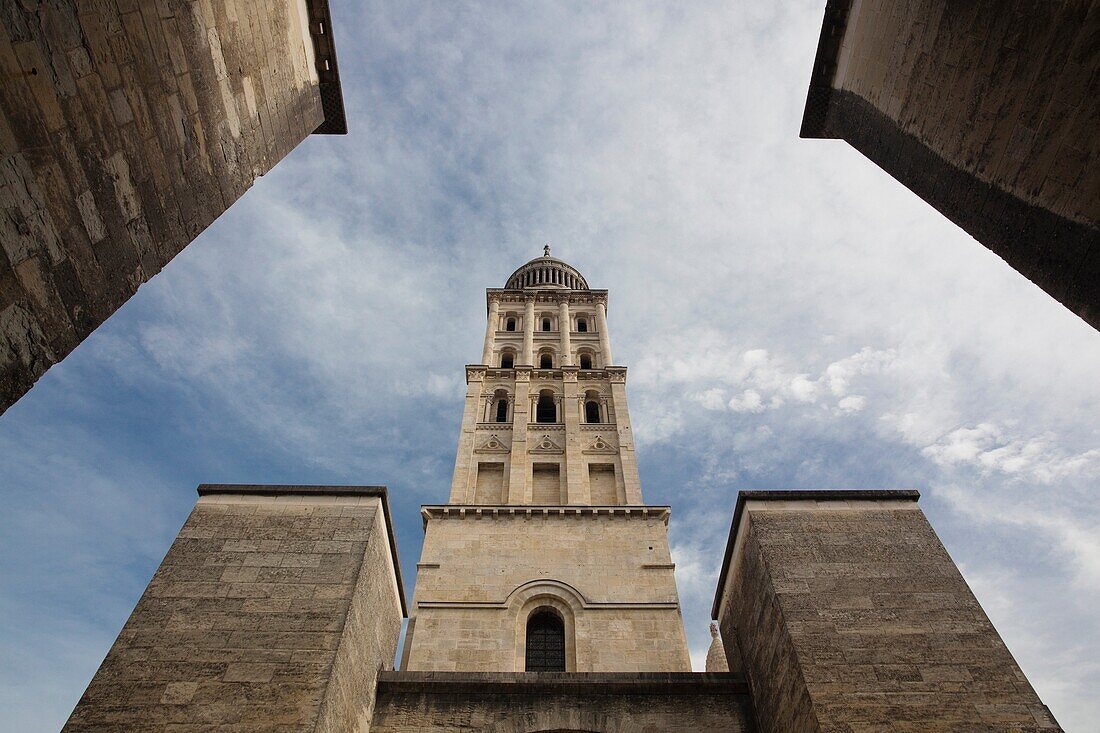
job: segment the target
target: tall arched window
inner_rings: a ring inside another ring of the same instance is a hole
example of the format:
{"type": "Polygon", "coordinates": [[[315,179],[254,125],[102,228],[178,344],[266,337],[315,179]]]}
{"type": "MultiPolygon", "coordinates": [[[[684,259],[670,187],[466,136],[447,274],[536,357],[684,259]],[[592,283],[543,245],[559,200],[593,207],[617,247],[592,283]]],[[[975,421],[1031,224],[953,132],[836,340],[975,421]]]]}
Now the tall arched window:
{"type": "Polygon", "coordinates": [[[552,354],[548,353],[541,353],[540,356],[540,368],[545,369],[549,369],[553,368],[553,359],[552,354]]]}
{"type": "Polygon", "coordinates": [[[580,367],[582,369],[593,369],[593,363],[592,356],[587,353],[583,353],[579,355],[580,367]]]}
{"type": "Polygon", "coordinates": [[[587,320],[583,318],[578,318],[577,323],[577,328],[578,332],[587,332],[588,330],[587,320]]]}
{"type": "Polygon", "coordinates": [[[507,423],[508,403],[506,398],[497,399],[495,418],[495,422],[500,423],[507,423]]]}
{"type": "Polygon", "coordinates": [[[506,369],[510,369],[514,368],[514,353],[509,351],[501,352],[500,361],[500,368],[506,369]]]}
{"type": "Polygon", "coordinates": [[[594,400],[589,400],[585,402],[585,422],[593,424],[600,423],[600,407],[598,402],[594,400]]]}
{"type": "Polygon", "coordinates": [[[551,331],[551,319],[544,317],[542,320],[542,331],[547,332],[551,331]]]}
{"type": "Polygon", "coordinates": [[[525,672],[566,672],[565,655],[565,632],[563,619],[552,608],[542,607],[535,610],[528,620],[526,630],[525,657],[525,672]]]}
{"type": "Polygon", "coordinates": [[[512,317],[506,318],[505,326],[505,330],[512,332],[516,331],[516,318],[512,317]]]}
{"type": "Polygon", "coordinates": [[[536,423],[556,423],[556,406],[553,392],[549,390],[542,390],[539,394],[536,410],[536,423]]]}

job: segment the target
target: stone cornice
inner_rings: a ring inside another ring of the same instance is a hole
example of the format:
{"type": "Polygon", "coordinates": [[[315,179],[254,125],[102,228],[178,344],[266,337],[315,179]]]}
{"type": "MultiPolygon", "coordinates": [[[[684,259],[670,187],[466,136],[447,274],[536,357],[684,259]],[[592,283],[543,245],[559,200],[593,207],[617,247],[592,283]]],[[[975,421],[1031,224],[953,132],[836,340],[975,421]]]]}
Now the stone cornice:
{"type": "Polygon", "coordinates": [[[509,289],[486,289],[486,305],[494,301],[502,304],[509,303],[522,304],[528,300],[532,300],[537,303],[555,304],[566,301],[570,304],[590,304],[603,303],[606,307],[608,303],[608,291],[604,289],[595,290],[509,289]]]}
{"type": "Polygon", "coordinates": [[[533,518],[615,517],[645,519],[660,519],[667,525],[671,511],[669,506],[651,505],[618,505],[596,506],[568,505],[529,505],[523,504],[487,505],[446,504],[448,505],[423,505],[420,510],[425,528],[429,519],[436,519],[533,518]]]}
{"type": "Polygon", "coordinates": [[[603,369],[580,369],[576,367],[568,367],[556,369],[542,369],[520,366],[510,369],[473,364],[465,365],[467,383],[499,378],[509,379],[514,377],[518,381],[528,381],[533,378],[542,381],[566,380],[571,381],[577,380],[581,382],[606,380],[616,383],[626,383],[627,367],[617,366],[610,366],[603,369]]]}

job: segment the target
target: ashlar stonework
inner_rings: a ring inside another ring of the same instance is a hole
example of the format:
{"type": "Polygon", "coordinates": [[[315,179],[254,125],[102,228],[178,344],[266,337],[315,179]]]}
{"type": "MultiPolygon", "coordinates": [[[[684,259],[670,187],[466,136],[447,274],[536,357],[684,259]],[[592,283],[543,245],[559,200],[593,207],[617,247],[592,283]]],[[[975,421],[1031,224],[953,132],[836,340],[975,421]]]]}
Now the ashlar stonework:
{"type": "Polygon", "coordinates": [[[581,273],[547,253],[516,270],[503,289],[490,289],[483,363],[466,366],[468,388],[449,502],[421,507],[424,541],[399,669],[392,669],[405,603],[385,489],[378,487],[202,486],[198,503],[66,726],[65,731],[411,733],[582,731],[590,733],[1054,733],[1060,730],[999,637],[916,503],[915,490],[740,492],[712,611],[717,622],[703,673],[692,672],[667,536],[670,508],[643,503],[626,400],[626,368],[612,364],[604,291],[591,291],[581,273]]]}

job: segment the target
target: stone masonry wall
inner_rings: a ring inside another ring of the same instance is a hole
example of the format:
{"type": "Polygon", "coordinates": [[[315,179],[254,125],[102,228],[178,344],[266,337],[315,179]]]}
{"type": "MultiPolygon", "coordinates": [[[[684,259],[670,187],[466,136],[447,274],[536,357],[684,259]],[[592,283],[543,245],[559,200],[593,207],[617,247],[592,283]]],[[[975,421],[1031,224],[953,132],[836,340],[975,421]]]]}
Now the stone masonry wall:
{"type": "Polygon", "coordinates": [[[54,363],[63,358],[270,169],[325,120],[316,70],[306,48],[298,0],[16,0],[0,3],[0,413],[13,403],[54,363]]]}
{"type": "Polygon", "coordinates": [[[468,674],[385,672],[379,678],[377,713],[370,733],[467,733],[475,730],[487,733],[529,733],[533,731],[582,731],[598,733],[696,733],[703,731],[718,733],[750,733],[754,730],[746,687],[740,675],[691,673],[669,674],[468,674]]]}
{"type": "Polygon", "coordinates": [[[944,0],[829,0],[803,122],[802,137],[841,137],[1085,320],[1100,329],[1100,134],[1100,43],[1100,10],[1095,3],[1006,3],[989,0],[961,3],[944,0]]]}
{"type": "Polygon", "coordinates": [[[449,507],[449,515],[433,514],[427,523],[409,630],[407,634],[407,670],[508,672],[521,671],[526,618],[539,604],[555,606],[564,617],[567,640],[567,669],[585,672],[689,671],[691,667],[667,540],[667,508],[616,510],[619,514],[576,507],[527,512],[524,508],[505,508],[449,507]]]}
{"type": "Polygon", "coordinates": [[[804,731],[1055,731],[1058,726],[1020,670],[915,502],[776,501],[748,502],[736,532],[736,547],[724,582],[719,614],[723,636],[738,640],[762,731],[793,733],[804,731]]]}
{"type": "Polygon", "coordinates": [[[402,616],[382,495],[319,495],[316,490],[310,495],[285,491],[277,495],[206,495],[200,499],[66,725],[63,731],[163,731],[217,730],[343,733],[362,730],[372,711],[375,678],[380,669],[392,667],[402,616]]]}

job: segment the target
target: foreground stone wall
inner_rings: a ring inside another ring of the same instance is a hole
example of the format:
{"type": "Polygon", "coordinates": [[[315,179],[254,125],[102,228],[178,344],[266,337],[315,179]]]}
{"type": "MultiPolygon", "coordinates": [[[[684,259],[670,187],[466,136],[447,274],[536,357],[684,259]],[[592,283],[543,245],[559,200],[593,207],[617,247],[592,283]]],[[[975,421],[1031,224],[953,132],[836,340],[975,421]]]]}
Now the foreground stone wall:
{"type": "Polygon", "coordinates": [[[371,733],[457,732],[480,731],[487,733],[528,733],[532,731],[586,731],[596,733],[696,733],[709,730],[718,733],[747,733],[754,731],[746,685],[740,675],[692,673],[668,674],[560,674],[538,673],[500,674],[385,672],[379,678],[377,708],[371,733]]]}
{"type": "Polygon", "coordinates": [[[365,730],[373,711],[373,694],[378,671],[392,666],[405,605],[383,487],[273,487],[203,486],[200,499],[66,725],[64,731],[168,731],[197,730],[347,732],[365,730]]]}
{"type": "Polygon", "coordinates": [[[585,672],[690,671],[691,667],[667,538],[668,507],[597,508],[585,507],[526,508],[528,507],[425,506],[426,531],[402,668],[411,670],[508,672],[524,670],[525,621],[536,608],[546,605],[557,609],[565,622],[567,670],[585,672]]]}
{"type": "Polygon", "coordinates": [[[96,2],[4,2],[0,11],[0,413],[26,392],[41,374],[75,347],[304,138],[321,126],[335,132],[344,128],[326,0],[111,0],[96,2]],[[313,46],[321,52],[322,70],[315,68],[313,46]]]}
{"type": "Polygon", "coordinates": [[[1100,135],[1095,134],[1100,124],[1100,47],[1095,40],[1100,30],[1100,13],[1092,3],[1005,3],[988,0],[961,3],[948,0],[828,0],[801,136],[844,139],[1022,273],[1095,327],[1100,328],[1100,135]]]}
{"type": "Polygon", "coordinates": [[[781,733],[866,730],[945,731],[1055,731],[1059,728],[1018,667],[916,503],[916,491],[860,492],[741,492],[715,604],[723,637],[737,641],[762,731],[781,733]]]}

